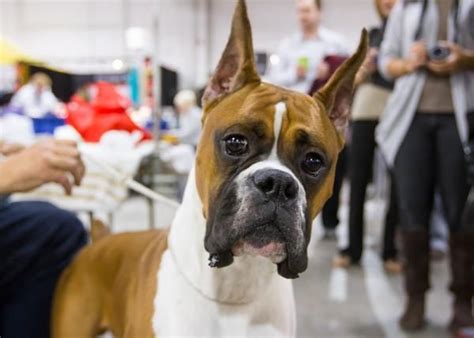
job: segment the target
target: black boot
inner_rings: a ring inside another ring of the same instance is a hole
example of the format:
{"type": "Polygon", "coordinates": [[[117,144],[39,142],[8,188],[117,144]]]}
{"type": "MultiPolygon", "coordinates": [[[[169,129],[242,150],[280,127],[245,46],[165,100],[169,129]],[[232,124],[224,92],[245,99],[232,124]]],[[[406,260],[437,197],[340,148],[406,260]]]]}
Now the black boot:
{"type": "Polygon", "coordinates": [[[474,326],[473,309],[472,305],[474,273],[473,269],[474,265],[474,231],[468,232],[461,231],[451,236],[450,241],[451,264],[452,282],[450,288],[454,296],[453,309],[453,316],[449,328],[453,333],[457,333],[459,329],[466,327],[470,327],[474,326]]]}
{"type": "Polygon", "coordinates": [[[404,269],[405,288],[408,298],[405,311],[399,322],[401,328],[406,331],[414,331],[422,329],[425,323],[425,294],[429,287],[429,234],[424,228],[423,230],[407,231],[402,231],[402,249],[404,269]]]}

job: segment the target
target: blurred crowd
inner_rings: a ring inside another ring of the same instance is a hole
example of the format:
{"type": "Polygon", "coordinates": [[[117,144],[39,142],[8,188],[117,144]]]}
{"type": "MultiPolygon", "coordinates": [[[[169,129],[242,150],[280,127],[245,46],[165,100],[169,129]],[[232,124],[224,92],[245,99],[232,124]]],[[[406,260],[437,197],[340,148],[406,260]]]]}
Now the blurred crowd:
{"type": "MultiPolygon", "coordinates": [[[[399,325],[408,332],[423,328],[425,315],[425,295],[429,287],[430,257],[441,258],[449,251],[452,281],[450,287],[454,297],[453,314],[449,327],[454,333],[460,328],[474,325],[472,313],[472,296],[474,292],[474,220],[463,218],[469,189],[464,148],[474,136],[474,2],[454,0],[411,1],[403,0],[375,0],[374,6],[380,18],[380,24],[369,29],[370,50],[356,78],[357,87],[352,107],[352,122],[347,137],[347,146],[339,158],[333,196],[324,208],[322,218],[326,238],[334,237],[334,230],[339,223],[338,212],[343,178],[347,175],[350,186],[347,247],[341,248],[333,263],[335,267],[346,268],[360,264],[362,256],[365,224],[364,209],[368,186],[373,176],[374,156],[377,147],[383,156],[391,184],[386,199],[386,214],[382,240],[381,258],[388,273],[403,273],[407,298],[406,308],[399,325]]],[[[298,0],[296,5],[301,31],[282,41],[278,50],[278,60],[269,74],[270,81],[297,91],[312,94],[324,84],[348,55],[348,47],[342,36],[326,28],[321,24],[324,7],[323,0],[298,0]]]]}

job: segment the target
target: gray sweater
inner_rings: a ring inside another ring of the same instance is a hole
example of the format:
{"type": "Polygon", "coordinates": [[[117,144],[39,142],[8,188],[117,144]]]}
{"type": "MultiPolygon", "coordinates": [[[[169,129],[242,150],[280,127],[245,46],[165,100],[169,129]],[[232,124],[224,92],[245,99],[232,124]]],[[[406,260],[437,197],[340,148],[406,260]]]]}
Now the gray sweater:
{"type": "MultiPolygon", "coordinates": [[[[398,78],[394,90],[382,115],[376,134],[377,141],[389,165],[393,165],[399,148],[409,128],[417,110],[426,79],[426,72],[420,71],[398,78]]],[[[388,62],[394,58],[408,58],[411,44],[412,44],[422,11],[422,2],[405,3],[401,0],[396,5],[392,11],[388,21],[379,57],[379,70],[386,78],[390,79],[387,69],[388,62]]],[[[468,125],[466,117],[468,112],[474,112],[474,71],[453,74],[450,78],[451,90],[459,134],[462,141],[466,143],[468,135],[468,125]]],[[[474,0],[461,0],[458,19],[459,23],[459,44],[466,49],[474,50],[474,0]]],[[[438,23],[438,12],[436,6],[436,0],[430,0],[423,28],[423,38],[427,43],[429,48],[437,44],[438,23]]],[[[454,41],[454,15],[450,15],[448,30],[449,41],[454,41]]]]}

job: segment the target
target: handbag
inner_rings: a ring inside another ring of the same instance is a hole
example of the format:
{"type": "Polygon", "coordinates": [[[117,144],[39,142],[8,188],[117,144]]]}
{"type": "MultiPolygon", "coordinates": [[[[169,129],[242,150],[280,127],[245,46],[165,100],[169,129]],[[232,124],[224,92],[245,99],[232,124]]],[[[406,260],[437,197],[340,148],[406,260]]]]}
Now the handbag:
{"type": "Polygon", "coordinates": [[[384,110],[389,98],[391,94],[391,91],[387,89],[371,83],[364,83],[358,87],[354,97],[351,113],[352,119],[353,121],[364,120],[373,120],[377,121],[384,110]]]}

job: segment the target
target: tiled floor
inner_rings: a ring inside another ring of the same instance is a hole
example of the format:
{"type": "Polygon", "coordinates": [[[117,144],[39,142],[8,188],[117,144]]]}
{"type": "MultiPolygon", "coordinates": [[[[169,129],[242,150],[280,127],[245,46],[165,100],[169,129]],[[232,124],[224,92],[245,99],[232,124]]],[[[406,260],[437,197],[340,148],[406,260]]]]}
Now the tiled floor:
{"type": "MultiPolygon", "coordinates": [[[[397,320],[402,310],[404,300],[400,276],[386,276],[378,258],[378,240],[383,210],[383,203],[372,202],[367,205],[368,225],[367,245],[362,266],[348,271],[334,270],[331,266],[331,260],[337,250],[337,241],[323,241],[319,239],[321,231],[319,226],[315,227],[310,253],[310,267],[294,284],[296,297],[298,321],[298,337],[331,338],[433,338],[450,337],[445,329],[450,315],[450,298],[446,287],[448,283],[448,272],[446,262],[432,264],[432,287],[428,300],[428,324],[426,330],[416,335],[407,335],[398,329],[397,320]]],[[[122,206],[115,218],[114,231],[135,230],[144,229],[147,225],[147,206],[140,198],[133,198],[122,206]]],[[[169,224],[173,215],[171,210],[157,209],[157,217],[160,227],[169,224]]],[[[338,233],[345,234],[345,216],[347,207],[343,207],[341,211],[342,223],[338,233]]]]}

